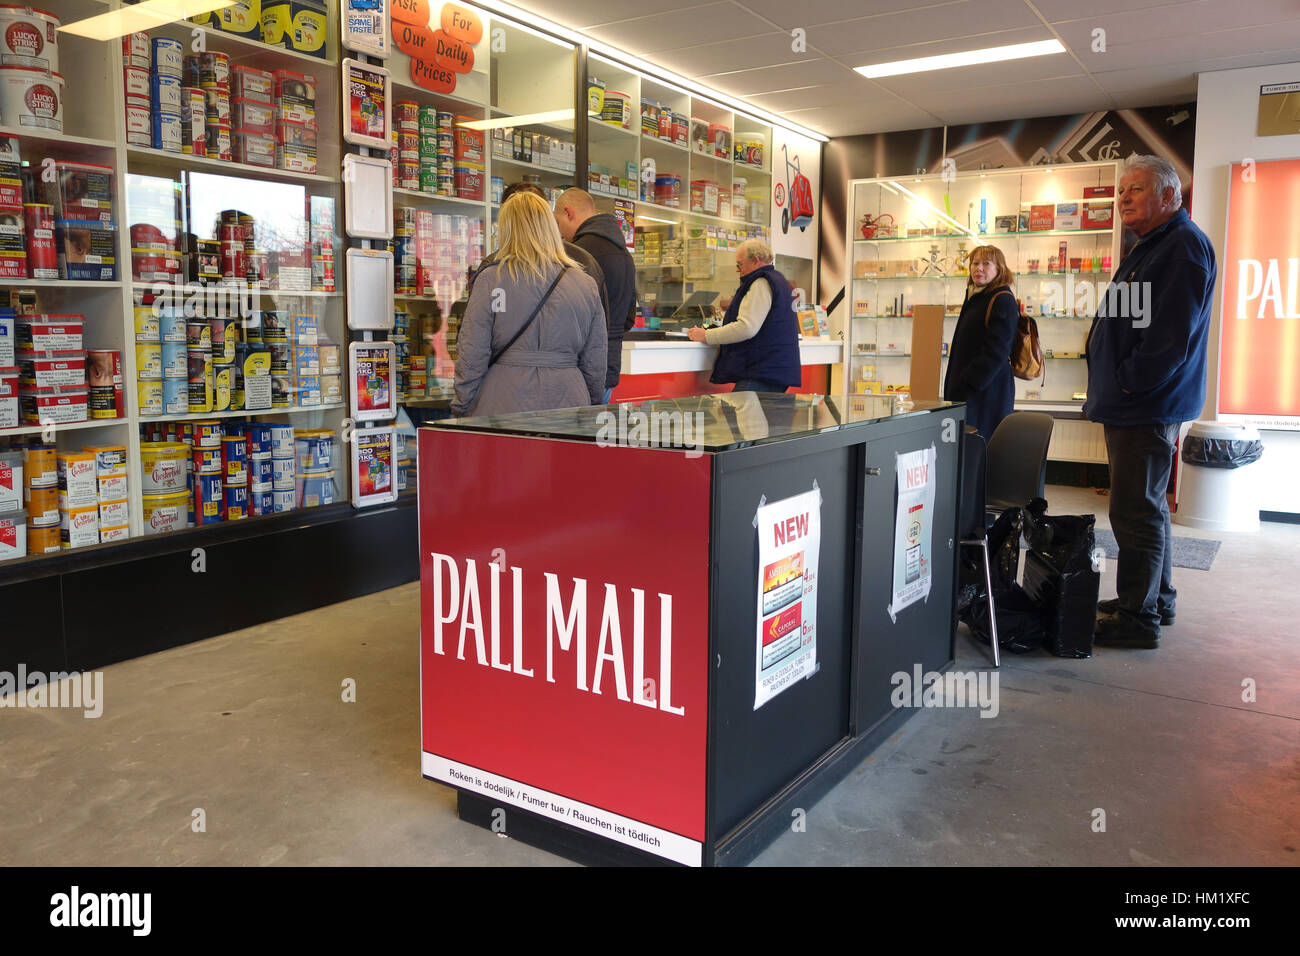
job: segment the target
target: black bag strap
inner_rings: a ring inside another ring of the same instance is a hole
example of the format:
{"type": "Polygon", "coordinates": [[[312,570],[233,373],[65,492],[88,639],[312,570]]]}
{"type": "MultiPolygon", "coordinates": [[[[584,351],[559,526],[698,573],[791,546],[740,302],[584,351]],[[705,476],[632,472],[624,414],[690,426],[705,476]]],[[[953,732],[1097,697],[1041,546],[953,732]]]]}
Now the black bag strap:
{"type": "Polygon", "coordinates": [[[556,288],[569,266],[564,265],[533,311],[525,322],[504,346],[493,353],[488,364],[489,368],[498,362],[503,355],[507,352],[533,323],[539,314],[542,308],[556,288]]]}

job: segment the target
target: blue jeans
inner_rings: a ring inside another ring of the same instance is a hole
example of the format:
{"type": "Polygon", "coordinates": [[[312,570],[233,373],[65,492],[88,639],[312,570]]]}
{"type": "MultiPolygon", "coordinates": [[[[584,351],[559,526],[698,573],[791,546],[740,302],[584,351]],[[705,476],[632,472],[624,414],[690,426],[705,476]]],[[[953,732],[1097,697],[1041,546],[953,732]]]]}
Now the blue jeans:
{"type": "Polygon", "coordinates": [[[1159,635],[1160,610],[1175,611],[1177,593],[1172,584],[1172,546],[1169,510],[1166,495],[1179,428],[1177,424],[1122,426],[1104,425],[1110,472],[1109,518],[1118,545],[1117,586],[1120,614],[1159,635]]]}
{"type": "Polygon", "coordinates": [[[611,399],[613,388],[607,388],[604,393],[603,402],[602,404],[609,405],[611,399]]]}
{"type": "Polygon", "coordinates": [[[733,390],[737,392],[746,391],[774,393],[785,393],[788,387],[777,383],[758,379],[743,379],[736,382],[733,390]]]}

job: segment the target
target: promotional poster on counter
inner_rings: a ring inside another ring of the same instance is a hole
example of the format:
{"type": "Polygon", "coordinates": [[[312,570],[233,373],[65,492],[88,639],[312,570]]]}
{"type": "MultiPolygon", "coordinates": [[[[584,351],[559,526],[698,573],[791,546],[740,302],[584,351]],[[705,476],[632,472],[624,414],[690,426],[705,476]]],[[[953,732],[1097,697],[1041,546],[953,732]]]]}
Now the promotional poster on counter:
{"type": "Polygon", "coordinates": [[[912,604],[928,598],[932,580],[932,547],[936,468],[936,449],[932,444],[929,448],[897,456],[897,508],[895,528],[892,599],[887,611],[895,622],[897,613],[912,604]]]}
{"type": "Polygon", "coordinates": [[[755,711],[799,680],[812,675],[817,669],[816,638],[817,581],[820,545],[820,491],[815,487],[810,491],[778,502],[760,505],[756,515],[759,543],[755,693],[755,711]]]}

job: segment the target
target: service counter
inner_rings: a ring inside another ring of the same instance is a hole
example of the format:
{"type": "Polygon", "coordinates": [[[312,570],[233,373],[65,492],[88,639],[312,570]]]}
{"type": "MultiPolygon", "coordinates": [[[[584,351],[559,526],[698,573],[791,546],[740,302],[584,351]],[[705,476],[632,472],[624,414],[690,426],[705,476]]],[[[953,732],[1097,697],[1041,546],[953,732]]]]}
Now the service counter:
{"type": "MultiPolygon", "coordinates": [[[[640,339],[629,333],[629,338],[624,340],[620,381],[612,396],[614,402],[639,401],[716,393],[730,390],[731,385],[715,386],[708,381],[718,354],[718,348],[680,338],[640,339]]],[[[844,344],[828,339],[801,339],[802,384],[794,391],[801,394],[824,394],[830,390],[830,367],[842,361],[844,344]]]]}
{"type": "Polygon", "coordinates": [[[891,397],[741,393],[448,421],[420,429],[418,454],[421,587],[421,739],[423,776],[456,787],[461,818],[584,861],[710,865],[746,862],[855,766],[911,713],[891,705],[892,675],[941,670],[953,659],[958,483],[965,406],[935,403],[900,408],[891,397]]]}

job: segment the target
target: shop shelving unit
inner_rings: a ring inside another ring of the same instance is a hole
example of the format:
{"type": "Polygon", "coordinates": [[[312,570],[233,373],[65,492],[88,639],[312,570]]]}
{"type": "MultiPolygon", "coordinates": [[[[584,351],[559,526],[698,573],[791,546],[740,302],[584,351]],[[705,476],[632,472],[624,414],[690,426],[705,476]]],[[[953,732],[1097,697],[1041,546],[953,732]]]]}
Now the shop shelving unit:
{"type": "Polygon", "coordinates": [[[1015,408],[1046,411],[1058,417],[1050,457],[1060,460],[1105,462],[1105,450],[1098,426],[1081,421],[1080,412],[1088,380],[1083,348],[1098,299],[1110,278],[1101,261],[1119,262],[1122,229],[1114,216],[1114,193],[1119,173],[1115,161],[961,172],[946,178],[941,174],[857,180],[849,184],[850,205],[846,241],[846,319],[848,354],[845,375],[846,392],[906,391],[910,372],[912,307],[937,304],[945,310],[939,380],[946,370],[947,351],[968,287],[965,259],[977,245],[998,245],[1015,277],[1013,292],[1036,318],[1047,359],[1046,384],[1017,380],[1015,408]],[[1110,209],[1111,225],[1105,228],[1029,229],[1029,217],[1033,206],[1094,203],[1110,209]],[[1065,267],[1049,268],[1062,242],[1067,246],[1065,267]],[[1111,196],[1084,196],[1084,189],[1110,186],[1111,196]],[[1087,260],[1087,268],[1072,268],[1069,259],[1087,260]]]}
{"type": "MultiPolygon", "coordinates": [[[[627,126],[589,110],[586,119],[588,146],[588,190],[596,198],[599,211],[613,211],[616,199],[633,203],[639,288],[647,311],[668,316],[692,291],[715,291],[728,296],[737,285],[731,262],[737,242],[753,234],[770,239],[769,199],[772,187],[772,128],[649,75],[645,75],[598,54],[588,54],[587,85],[625,97],[629,105],[627,126]],[[688,146],[650,133],[642,128],[642,103],[687,117],[688,146]],[[694,241],[703,244],[704,254],[693,259],[695,268],[688,268],[684,250],[681,261],[664,264],[640,239],[657,233],[660,245],[680,239],[684,248],[694,241]],[[730,216],[692,210],[691,181],[708,180],[729,200],[730,216]],[[681,188],[678,206],[667,205],[651,186],[642,186],[642,168],[652,160],[655,176],[679,176],[681,188]],[[695,138],[695,120],[724,127],[732,134],[726,156],[718,156],[709,143],[695,138]],[[760,143],[762,159],[758,164],[735,159],[736,142],[760,143]],[[734,205],[736,184],[743,182],[746,199],[742,209],[734,205]],[[618,179],[631,179],[631,193],[619,193],[618,179]],[[612,192],[602,191],[602,174],[615,180],[612,192]]],[[[776,262],[796,284],[811,290],[811,262],[776,262]]]]}
{"type": "MultiPolygon", "coordinates": [[[[243,418],[287,422],[302,428],[331,428],[339,448],[346,403],[283,409],[142,416],[137,395],[134,308],[141,294],[154,284],[133,282],[130,227],[134,219],[129,199],[128,176],[143,175],[184,183],[187,196],[195,174],[208,174],[246,183],[278,184],[304,195],[329,197],[335,202],[335,260],[339,262],[341,215],[337,4],[330,4],[326,57],[317,57],[183,21],[160,25],[145,32],[179,40],[190,53],[197,30],[206,51],[227,53],[232,65],[247,65],[269,70],[288,69],[317,78],[318,174],[308,174],[252,166],[127,144],[121,40],[94,40],[62,32],[58,36],[60,71],[64,75],[63,132],[35,131],[0,123],[0,135],[18,138],[24,163],[39,166],[44,159],[101,164],[113,167],[118,279],[112,282],[17,279],[0,279],[0,289],[35,289],[41,312],[85,315],[84,348],[120,351],[126,416],[55,425],[54,438],[59,451],[77,450],[88,443],[125,445],[129,460],[130,538],[144,535],[139,427],[147,422],[243,418]]],[[[254,290],[255,307],[307,310],[317,313],[322,333],[347,353],[343,313],[344,269],[336,268],[336,292],[254,290]]],[[[122,6],[115,0],[45,0],[39,5],[67,24],[122,6]]],[[[0,429],[0,439],[43,433],[44,426],[0,429]]],[[[339,502],[348,499],[347,468],[334,469],[339,502]]],[[[250,517],[241,523],[253,526],[262,518],[250,517]]]]}
{"type": "MultiPolygon", "coordinates": [[[[392,73],[394,102],[409,100],[455,114],[458,120],[495,121],[574,144],[573,104],[576,48],[572,45],[478,9],[485,35],[493,37],[489,55],[482,56],[470,73],[459,75],[453,93],[435,93],[413,81],[411,58],[397,49],[384,63],[392,73]],[[553,116],[568,111],[569,118],[553,116]]],[[[455,330],[448,326],[453,307],[465,300],[468,275],[460,277],[445,293],[433,295],[396,294],[396,308],[407,313],[409,355],[435,355],[440,376],[430,375],[426,393],[414,395],[399,390],[399,401],[416,422],[446,411],[452,397],[438,388],[437,377],[449,379],[454,366],[455,330]],[[435,308],[441,318],[432,319],[435,308]]],[[[483,129],[484,183],[482,199],[447,196],[396,186],[393,191],[393,208],[408,207],[432,210],[436,215],[465,216],[481,225],[485,254],[495,247],[495,222],[499,203],[494,201],[492,180],[499,179],[502,187],[531,175],[544,188],[557,190],[576,184],[576,172],[497,155],[492,148],[492,130],[483,129]]],[[[414,495],[415,482],[409,481],[406,494],[414,495]]]]}

